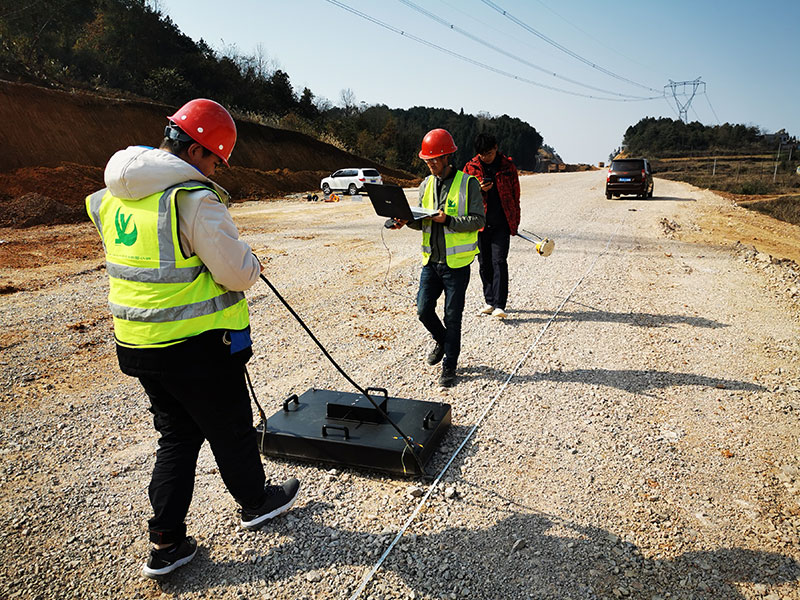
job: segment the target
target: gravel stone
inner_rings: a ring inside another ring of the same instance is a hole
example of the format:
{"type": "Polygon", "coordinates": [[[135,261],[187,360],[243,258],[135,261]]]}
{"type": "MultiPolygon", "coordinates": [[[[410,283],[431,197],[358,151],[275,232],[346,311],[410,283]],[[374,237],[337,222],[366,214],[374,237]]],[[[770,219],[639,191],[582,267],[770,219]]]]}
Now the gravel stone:
{"type": "MultiPolygon", "coordinates": [[[[476,263],[468,289],[457,386],[443,392],[436,383],[440,372],[423,360],[431,341],[417,320],[414,301],[419,275],[419,231],[387,231],[368,202],[310,203],[300,199],[241,203],[231,209],[242,236],[263,260],[266,274],[347,373],[363,386],[386,387],[390,396],[448,402],[453,422],[426,468],[437,475],[496,396],[496,401],[368,584],[361,598],[590,600],[612,598],[735,600],[800,598],[800,297],[800,270],[768,249],[707,237],[722,224],[762,219],[707,191],[658,178],[654,200],[604,200],[604,171],[522,176],[522,228],[556,240],[555,252],[545,259],[520,237],[511,239],[508,319],[479,318],[482,297],[476,263]]],[[[0,281],[22,291],[0,295],[0,490],[0,598],[55,599],[161,598],[237,600],[241,598],[348,599],[409,520],[431,481],[397,478],[337,465],[263,459],[271,481],[300,477],[301,494],[293,510],[256,532],[243,531],[207,444],[201,450],[187,527],[201,548],[194,560],[160,583],[140,576],[147,553],[148,485],[158,443],[140,384],[118,372],[106,297],[107,283],[96,233],[84,224],[0,232],[0,240],[67,238],[95,253],[38,269],[0,268],[0,281]]],[[[247,366],[259,400],[268,416],[281,409],[284,398],[311,388],[352,391],[265,285],[249,290],[255,356],[247,366]]]]}

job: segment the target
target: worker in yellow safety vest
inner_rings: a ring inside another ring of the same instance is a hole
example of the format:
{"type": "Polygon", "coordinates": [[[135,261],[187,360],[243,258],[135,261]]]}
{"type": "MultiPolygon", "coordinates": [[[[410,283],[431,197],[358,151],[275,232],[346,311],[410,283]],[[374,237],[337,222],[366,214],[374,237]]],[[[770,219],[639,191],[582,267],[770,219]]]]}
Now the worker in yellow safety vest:
{"type": "Polygon", "coordinates": [[[198,454],[204,440],[208,440],[224,483],[240,506],[241,526],[254,530],[291,507],[299,491],[299,480],[292,478],[280,485],[266,485],[246,384],[245,365],[252,355],[248,308],[244,293],[259,279],[262,267],[248,245],[238,238],[238,231],[227,208],[228,193],[210,179],[221,164],[227,165],[237,138],[235,121],[224,107],[209,99],[194,99],[169,116],[161,147],[132,146],[113,154],[105,169],[105,188],[87,197],[86,209],[102,240],[109,279],[109,305],[112,313],[118,360],[122,372],[138,378],[144,387],[160,438],[148,494],[154,514],[149,521],[149,539],[154,545],[142,570],[147,577],[160,577],[193,560],[198,546],[186,533],[185,519],[191,502],[198,454]]]}
{"type": "Polygon", "coordinates": [[[484,226],[485,216],[480,181],[453,167],[453,157],[457,147],[450,133],[443,129],[433,129],[423,139],[418,157],[424,160],[431,174],[419,186],[419,205],[425,208],[439,210],[432,217],[410,222],[396,219],[392,228],[398,229],[405,225],[422,231],[422,269],[417,300],[418,318],[433,337],[434,347],[427,355],[428,365],[443,363],[438,385],[449,387],[455,385],[457,364],[461,348],[461,327],[466,293],[470,276],[470,266],[478,252],[478,231],[484,226]],[[436,304],[443,291],[445,296],[443,322],[436,313],[436,304]]]}

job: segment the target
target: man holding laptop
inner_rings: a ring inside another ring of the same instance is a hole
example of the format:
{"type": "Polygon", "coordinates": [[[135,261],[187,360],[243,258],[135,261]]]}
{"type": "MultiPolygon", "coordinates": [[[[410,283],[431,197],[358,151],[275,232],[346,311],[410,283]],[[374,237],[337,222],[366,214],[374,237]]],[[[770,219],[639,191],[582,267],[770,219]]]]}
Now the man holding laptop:
{"type": "Polygon", "coordinates": [[[429,217],[418,220],[395,218],[391,229],[398,229],[405,225],[422,231],[422,269],[417,300],[417,311],[419,319],[433,337],[435,345],[427,357],[428,364],[434,365],[442,361],[442,372],[438,383],[443,387],[452,387],[456,381],[456,370],[461,344],[461,322],[470,275],[470,266],[478,252],[478,231],[486,224],[480,181],[453,167],[452,158],[457,148],[450,133],[443,129],[435,129],[427,133],[422,142],[419,157],[425,161],[431,173],[419,186],[419,203],[422,208],[438,211],[429,217]],[[436,304],[443,291],[445,295],[444,324],[435,312],[436,304]]]}

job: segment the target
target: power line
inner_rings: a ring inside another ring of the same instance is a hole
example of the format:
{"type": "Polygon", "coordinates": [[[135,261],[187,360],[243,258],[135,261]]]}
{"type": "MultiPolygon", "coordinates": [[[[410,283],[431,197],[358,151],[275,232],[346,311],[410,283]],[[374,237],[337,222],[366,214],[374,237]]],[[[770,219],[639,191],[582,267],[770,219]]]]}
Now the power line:
{"type": "MultiPolygon", "coordinates": [[[[337,0],[325,0],[328,2],[353,14],[400,35],[439,51],[474,65],[478,67],[512,79],[539,87],[575,96],[598,100],[624,102],[641,101],[633,98],[611,98],[599,97],[563,89],[545,84],[496,68],[443,47],[392,26],[347,5],[337,0]]],[[[641,100],[650,100],[663,97],[660,95],[655,97],[641,98],[641,100]]]]}
{"type": "Polygon", "coordinates": [[[583,29],[577,26],[574,22],[563,16],[543,2],[542,0],[537,0],[538,3],[578,31],[587,37],[593,40],[599,45],[640,66],[652,70],[648,66],[628,56],[614,48],[604,43],[599,39],[595,37],[590,33],[583,29]]]}
{"type": "MultiPolygon", "coordinates": [[[[710,100],[706,91],[698,91],[696,95],[704,95],[708,102],[710,108],[719,126],[721,123],[714,110],[711,105],[710,100]]],[[[680,112],[671,104],[665,93],[664,98],[673,113],[677,114],[678,120],[682,120],[680,112]]],[[[687,110],[689,107],[694,113],[696,115],[699,122],[702,122],[702,119],[693,106],[687,106],[687,110]]],[[[689,94],[682,93],[677,95],[686,96],[689,94]]]]}
{"type": "Polygon", "coordinates": [[[676,109],[670,104],[668,99],[667,98],[665,94],[663,97],[665,102],[667,103],[671,111],[675,112],[679,120],[680,120],[680,115],[676,109]]]}
{"type": "Polygon", "coordinates": [[[400,2],[444,26],[480,44],[519,62],[546,74],[579,86],[594,90],[599,92],[635,100],[647,100],[652,99],[643,97],[620,93],[592,86],[581,82],[558,74],[526,60],[514,54],[485,41],[479,37],[447,21],[433,13],[415,4],[409,0],[397,0],[400,2]]]}
{"type": "Polygon", "coordinates": [[[617,79],[647,90],[658,93],[658,90],[649,87],[626,78],[600,66],[570,50],[564,46],[548,37],[509,13],[490,0],[482,0],[483,3],[507,18],[519,26],[551,45],[594,69],[617,79]]]}
{"type": "Polygon", "coordinates": [[[716,120],[718,125],[722,124],[721,123],[713,107],[710,102],[707,92],[704,92],[704,94],[711,110],[716,120]]]}
{"type": "Polygon", "coordinates": [[[479,19],[472,14],[466,11],[459,5],[454,4],[445,0],[438,1],[450,8],[450,12],[457,12],[466,18],[476,23],[483,30],[491,30],[497,33],[502,37],[504,41],[513,40],[520,44],[524,45],[536,52],[537,47],[530,43],[527,38],[523,39],[512,35],[494,26],[484,19],[479,19]]]}

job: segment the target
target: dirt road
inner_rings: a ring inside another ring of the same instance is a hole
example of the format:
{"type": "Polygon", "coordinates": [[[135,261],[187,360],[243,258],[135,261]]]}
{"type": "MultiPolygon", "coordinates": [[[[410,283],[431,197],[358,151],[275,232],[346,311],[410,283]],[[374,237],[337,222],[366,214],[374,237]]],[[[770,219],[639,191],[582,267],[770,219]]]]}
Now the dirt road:
{"type": "MultiPolygon", "coordinates": [[[[451,402],[454,424],[429,469],[438,474],[472,429],[478,427],[360,596],[366,598],[715,598],[800,599],[800,295],[792,267],[767,255],[800,261],[798,229],[737,208],[715,195],[679,183],[657,180],[654,200],[604,200],[603,171],[523,177],[522,228],[556,240],[554,255],[543,259],[525,240],[512,239],[510,297],[506,322],[476,315],[482,303],[476,263],[467,300],[458,386],[443,392],[435,384],[439,372],[422,360],[429,346],[413,307],[419,269],[419,232],[385,231],[366,200],[326,204],[291,201],[245,203],[232,209],[240,230],[266,265],[265,273],[355,380],[388,388],[391,395],[451,402]]],[[[273,480],[294,474],[303,480],[302,498],[289,516],[257,533],[237,531],[235,512],[206,447],[201,454],[195,496],[187,525],[202,547],[194,562],[163,583],[142,580],[139,567],[146,556],[147,487],[156,444],[141,388],[116,370],[101,253],[89,224],[0,231],[0,285],[8,292],[1,296],[0,371],[2,454],[0,506],[0,598],[350,598],[422,501],[411,488],[428,484],[300,463],[265,461],[273,480]]],[[[287,395],[313,387],[346,390],[344,382],[264,285],[249,292],[257,355],[249,368],[260,399],[271,413],[287,395]]]]}

